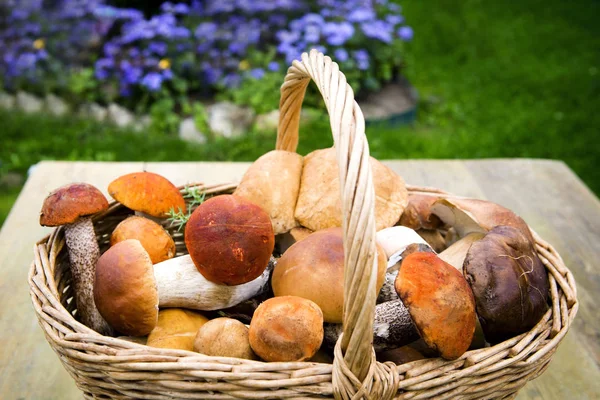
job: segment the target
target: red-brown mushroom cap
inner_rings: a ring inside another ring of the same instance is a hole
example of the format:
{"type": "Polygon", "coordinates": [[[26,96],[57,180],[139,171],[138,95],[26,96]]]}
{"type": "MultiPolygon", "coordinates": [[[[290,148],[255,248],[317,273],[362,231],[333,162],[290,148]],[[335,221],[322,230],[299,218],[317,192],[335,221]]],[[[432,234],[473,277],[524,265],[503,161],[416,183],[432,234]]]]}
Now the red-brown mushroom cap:
{"type": "Polygon", "coordinates": [[[549,291],[548,275],[532,244],[519,229],[508,226],[499,226],[494,228],[482,239],[472,244],[464,261],[463,272],[474,294],[477,305],[477,311],[487,342],[497,343],[529,330],[539,321],[548,308],[547,300],[549,291]]]}
{"type": "Polygon", "coordinates": [[[45,200],[40,215],[40,225],[45,226],[59,226],[74,223],[81,217],[91,215],[108,209],[108,202],[104,195],[95,186],[85,183],[73,183],[61,187],[49,194],[45,200]]]}
{"type": "Polygon", "coordinates": [[[403,261],[398,275],[395,282],[395,288],[402,301],[409,311],[414,323],[422,338],[432,349],[436,349],[443,358],[451,360],[460,357],[469,347],[472,341],[476,323],[475,302],[470,288],[461,273],[432,253],[419,252],[408,255],[403,261]]]}
{"type": "Polygon", "coordinates": [[[159,298],[153,271],[153,265],[148,254],[137,239],[129,239],[118,243],[111,247],[99,258],[96,269],[96,277],[94,285],[94,299],[97,307],[101,314],[109,324],[121,333],[132,336],[142,336],[150,333],[157,323],[159,298]]]}
{"type": "Polygon", "coordinates": [[[170,210],[186,212],[186,206],[185,201],[179,190],[168,180],[162,176],[151,172],[137,172],[121,176],[110,183],[108,187],[109,194],[116,200],[132,210],[142,212],[152,216],[162,218],[166,217],[170,210]]]}
{"type": "Polygon", "coordinates": [[[249,282],[261,275],[267,266],[274,248],[274,233],[271,221],[268,215],[261,207],[242,197],[230,195],[222,195],[211,198],[203,203],[193,212],[186,225],[185,232],[185,243],[191,258],[201,274],[207,279],[215,283],[230,285],[237,285],[249,282]]]}

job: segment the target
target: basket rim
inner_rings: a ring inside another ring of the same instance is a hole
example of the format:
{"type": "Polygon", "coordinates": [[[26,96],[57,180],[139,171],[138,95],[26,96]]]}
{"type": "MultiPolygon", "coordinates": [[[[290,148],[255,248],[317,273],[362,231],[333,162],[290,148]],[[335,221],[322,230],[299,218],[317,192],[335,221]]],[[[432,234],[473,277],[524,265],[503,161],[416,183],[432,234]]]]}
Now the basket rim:
{"type": "MultiPolygon", "coordinates": [[[[257,381],[276,387],[299,385],[321,395],[330,396],[333,365],[315,362],[269,362],[223,357],[206,356],[192,351],[155,348],[117,338],[103,336],[78,322],[61,303],[58,288],[54,279],[56,258],[63,246],[62,232],[63,228],[59,226],[34,245],[34,260],[31,265],[28,276],[31,298],[38,320],[47,340],[82,390],[89,389],[83,382],[76,367],[77,363],[116,363],[160,371],[171,369],[175,371],[188,370],[234,374],[243,382],[247,375],[257,381]],[[289,378],[281,380],[282,375],[282,371],[288,371],[289,378]]],[[[397,389],[403,391],[416,391],[423,394],[445,385],[478,376],[485,372],[497,374],[507,367],[519,368],[532,373],[524,375],[527,379],[519,387],[543,372],[560,342],[566,334],[578,310],[577,291],[574,277],[554,248],[530,228],[536,242],[536,250],[549,274],[551,306],[539,322],[529,331],[493,346],[468,351],[456,360],[444,360],[440,358],[429,358],[395,366],[395,372],[401,376],[397,389]]],[[[207,185],[195,183],[179,187],[180,191],[187,187],[200,188],[213,195],[231,192],[238,185],[234,183],[207,185]]],[[[408,193],[418,193],[441,197],[460,197],[432,187],[406,185],[408,193]]],[[[93,219],[97,221],[125,208],[114,200],[107,211],[95,215],[93,219]]]]}

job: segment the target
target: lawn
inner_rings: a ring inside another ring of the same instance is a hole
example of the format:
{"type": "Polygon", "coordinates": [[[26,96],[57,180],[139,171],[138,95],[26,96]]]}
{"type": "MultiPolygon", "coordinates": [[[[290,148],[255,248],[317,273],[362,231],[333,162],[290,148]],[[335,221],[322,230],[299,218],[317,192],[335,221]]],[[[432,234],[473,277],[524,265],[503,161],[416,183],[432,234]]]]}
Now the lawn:
{"type": "MultiPolygon", "coordinates": [[[[600,25],[596,21],[600,11],[600,3],[593,0],[581,0],[575,3],[556,0],[511,2],[473,0],[457,1],[403,0],[404,16],[415,29],[415,40],[407,46],[405,74],[420,93],[419,116],[415,126],[399,128],[370,127],[368,133],[372,155],[380,159],[403,158],[451,158],[528,157],[564,160],[596,194],[600,193],[600,146],[597,142],[600,137],[600,25]]],[[[47,117],[0,111],[2,145],[0,149],[0,173],[14,171],[25,173],[29,166],[41,159],[92,160],[152,160],[159,161],[192,160],[253,160],[274,147],[274,133],[254,132],[234,141],[220,140],[202,146],[187,144],[173,137],[140,135],[85,121],[47,117]]],[[[327,121],[317,121],[302,127],[300,153],[331,145],[327,121]]],[[[0,223],[4,220],[18,189],[0,189],[0,223]]]]}

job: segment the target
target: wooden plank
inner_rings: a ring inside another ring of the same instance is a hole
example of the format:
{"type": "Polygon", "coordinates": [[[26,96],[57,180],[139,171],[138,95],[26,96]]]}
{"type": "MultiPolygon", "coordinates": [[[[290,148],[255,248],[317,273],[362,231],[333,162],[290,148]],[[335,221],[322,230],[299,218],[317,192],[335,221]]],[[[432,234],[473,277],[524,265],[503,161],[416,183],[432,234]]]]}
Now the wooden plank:
{"type": "MultiPolygon", "coordinates": [[[[599,343],[600,322],[595,295],[600,288],[599,274],[600,202],[565,165],[559,162],[536,160],[501,160],[463,161],[457,160],[386,161],[387,165],[402,175],[408,183],[436,187],[461,195],[490,199],[511,208],[524,217],[535,230],[557,248],[576,277],[579,287],[580,310],[573,326],[556,353],[549,369],[538,379],[530,383],[520,392],[518,399],[600,398],[599,343]]],[[[201,181],[208,183],[222,183],[239,180],[250,163],[130,163],[44,162],[39,164],[26,184],[0,233],[0,336],[3,344],[0,348],[0,398],[79,399],[81,394],[46,341],[37,323],[26,286],[26,276],[32,257],[32,244],[51,230],[38,226],[38,213],[45,196],[56,187],[74,181],[84,181],[94,184],[105,193],[109,182],[120,175],[145,169],[163,174],[177,184],[201,181]]]]}

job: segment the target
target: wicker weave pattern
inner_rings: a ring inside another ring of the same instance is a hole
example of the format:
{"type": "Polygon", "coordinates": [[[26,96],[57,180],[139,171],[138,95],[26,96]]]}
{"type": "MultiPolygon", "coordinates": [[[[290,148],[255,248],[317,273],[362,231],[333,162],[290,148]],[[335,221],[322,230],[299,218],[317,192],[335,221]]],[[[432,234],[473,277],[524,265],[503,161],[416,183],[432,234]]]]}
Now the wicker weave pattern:
{"type": "MultiPolygon", "coordinates": [[[[534,232],[538,254],[549,272],[551,308],[531,331],[489,348],[467,352],[457,360],[427,359],[397,366],[375,362],[371,344],[374,301],[364,295],[372,285],[374,233],[372,213],[373,192],[368,161],[368,146],[364,137],[364,120],[350,89],[335,63],[316,51],[291,66],[282,89],[281,116],[277,148],[295,151],[298,141],[298,128],[300,107],[309,78],[314,79],[325,99],[330,116],[340,166],[345,238],[347,260],[345,285],[346,297],[344,334],[336,347],[334,365],[305,362],[271,363],[219,357],[210,357],[186,351],[152,348],[120,339],[102,336],[76,321],[69,267],[62,227],[34,245],[35,258],[29,273],[30,294],[40,324],[49,343],[86,398],[115,399],[135,398],[146,399],[256,399],[289,398],[300,399],[335,398],[462,399],[512,398],[523,385],[543,372],[578,310],[574,278],[554,249],[534,232]]],[[[108,211],[93,217],[101,252],[108,248],[109,234],[130,212],[118,204],[112,204],[108,211]]],[[[209,195],[231,193],[236,185],[200,186],[209,195]]],[[[447,197],[451,195],[433,188],[409,187],[409,192],[447,197]]],[[[176,241],[178,256],[186,252],[182,234],[167,226],[176,241]]]]}

